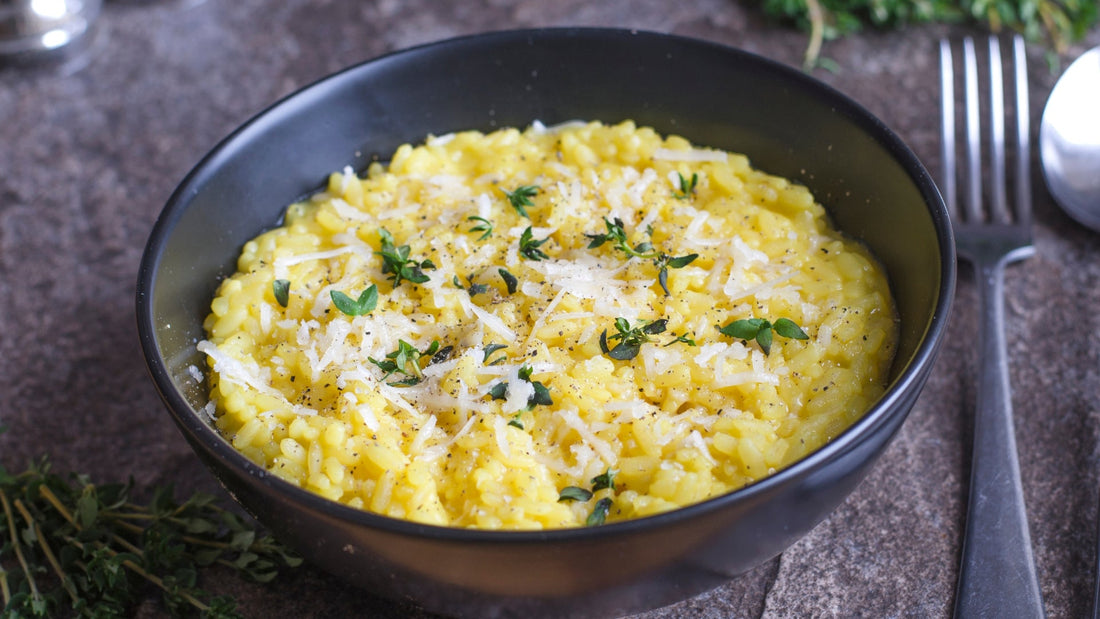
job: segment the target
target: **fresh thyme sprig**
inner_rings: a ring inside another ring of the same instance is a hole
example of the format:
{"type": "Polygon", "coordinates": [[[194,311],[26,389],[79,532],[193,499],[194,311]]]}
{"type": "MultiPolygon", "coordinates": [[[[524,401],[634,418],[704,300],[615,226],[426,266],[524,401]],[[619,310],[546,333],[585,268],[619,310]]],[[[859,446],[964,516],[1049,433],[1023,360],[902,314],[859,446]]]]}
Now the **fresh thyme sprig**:
{"type": "Polygon", "coordinates": [[[759,318],[750,318],[732,321],[724,327],[718,327],[721,333],[728,336],[747,341],[755,340],[765,354],[770,354],[770,350],[773,340],[773,333],[789,339],[806,340],[810,337],[792,320],[785,318],[780,318],[773,323],[765,319],[759,318]]]}
{"type": "Polygon", "coordinates": [[[528,226],[521,235],[519,243],[519,255],[529,260],[538,261],[548,259],[548,255],[539,248],[548,241],[549,237],[541,239],[535,239],[533,235],[533,230],[531,226],[528,226]]]}
{"type": "Polygon", "coordinates": [[[687,336],[687,334],[675,335],[677,334],[671,334],[675,338],[664,345],[666,347],[671,346],[677,343],[683,343],[689,346],[695,347],[697,344],[693,338],[687,336]]]}
{"type": "Polygon", "coordinates": [[[429,363],[436,363],[446,360],[454,349],[450,346],[442,348],[438,340],[433,340],[425,350],[421,351],[412,344],[399,339],[398,348],[387,354],[383,360],[377,360],[372,357],[368,357],[368,361],[385,372],[381,379],[383,382],[396,373],[406,377],[388,384],[405,387],[416,385],[423,380],[423,375],[420,360],[425,357],[430,357],[429,363]]]}
{"type": "Polygon", "coordinates": [[[937,22],[949,23],[970,22],[983,26],[994,32],[1006,29],[1022,33],[1031,42],[1042,42],[1056,53],[1063,53],[1069,44],[1079,40],[1097,23],[1100,7],[1095,0],[1003,0],[996,2],[985,0],[929,0],[918,2],[907,0],[761,0],[761,8],[766,15],[797,25],[811,34],[804,56],[804,66],[807,70],[826,64],[819,59],[823,41],[839,38],[867,27],[886,29],[900,28],[910,24],[937,22]]]}
{"type": "Polygon", "coordinates": [[[671,256],[656,249],[651,242],[645,241],[631,247],[621,219],[617,218],[610,220],[604,216],[606,232],[602,234],[585,234],[590,240],[589,249],[597,248],[606,243],[611,243],[615,249],[624,252],[627,256],[653,260],[654,265],[658,270],[658,282],[664,291],[666,296],[671,295],[668,286],[668,269],[673,268],[678,269],[686,266],[697,258],[698,254],[692,254],[676,257],[671,256]]]}
{"type": "Polygon", "coordinates": [[[602,352],[612,358],[618,360],[630,360],[636,357],[642,344],[654,340],[651,336],[663,333],[667,326],[667,319],[661,319],[651,322],[639,319],[632,328],[626,318],[615,318],[615,327],[618,332],[608,337],[606,328],[601,334],[599,342],[602,352]],[[609,340],[620,340],[614,347],[609,347],[609,340]]]}
{"type": "MultiPolygon", "coordinates": [[[[533,394],[528,398],[525,410],[531,410],[537,405],[542,405],[549,406],[554,404],[548,388],[542,382],[530,380],[533,372],[533,368],[524,364],[518,371],[518,376],[520,380],[530,383],[534,388],[533,394]]],[[[508,391],[509,382],[501,381],[492,386],[488,393],[492,399],[497,400],[506,399],[508,391]]],[[[487,360],[489,355],[487,352],[486,358],[487,360]]],[[[522,425],[518,426],[522,429],[522,425]]]]}
{"type": "Polygon", "coordinates": [[[523,217],[530,219],[525,207],[534,206],[533,197],[537,195],[540,189],[538,185],[522,185],[513,191],[509,191],[502,188],[500,189],[506,196],[510,204],[517,213],[523,217]]]}
{"type": "MultiPolygon", "coordinates": [[[[618,473],[617,469],[608,468],[604,473],[590,479],[591,490],[575,486],[567,486],[560,491],[558,502],[573,501],[588,502],[601,490],[610,489],[612,493],[616,491],[614,477],[618,473]]],[[[596,526],[604,524],[614,503],[611,497],[605,496],[598,500],[586,520],[586,526],[596,526]]]]}
{"type": "Polygon", "coordinates": [[[679,189],[673,192],[673,197],[680,200],[686,200],[691,198],[695,193],[698,180],[698,173],[693,173],[689,179],[685,178],[681,173],[677,172],[677,175],[679,179],[679,189]]]}
{"type": "Polygon", "coordinates": [[[126,616],[145,594],[142,581],[160,590],[166,611],[172,616],[239,617],[232,599],[215,595],[198,586],[200,569],[217,564],[256,582],[270,582],[285,568],[299,565],[302,560],[269,536],[262,535],[238,515],[216,506],[213,496],[199,493],[177,504],[170,487],[156,488],[149,503],[138,503],[131,498],[132,484],[94,484],[84,475],[64,477],[51,472],[48,460],[41,459],[19,474],[0,469],[0,617],[50,617],[69,614],[84,617],[126,616]]]}
{"type": "Polygon", "coordinates": [[[479,216],[469,216],[466,220],[480,222],[470,228],[468,232],[482,232],[482,233],[477,240],[482,241],[491,237],[494,230],[494,223],[487,219],[479,216]]]}
{"type": "Polygon", "coordinates": [[[466,290],[471,297],[488,292],[489,286],[485,284],[474,283],[475,276],[467,276],[467,281],[469,285],[464,287],[456,274],[451,281],[457,288],[466,290]]]}
{"type": "Polygon", "coordinates": [[[389,275],[395,289],[403,280],[418,284],[427,282],[430,278],[422,271],[426,269],[436,269],[434,263],[428,259],[418,261],[408,258],[411,251],[409,245],[396,246],[393,236],[384,228],[380,228],[379,233],[381,244],[381,250],[374,253],[383,258],[382,272],[389,275]]]}

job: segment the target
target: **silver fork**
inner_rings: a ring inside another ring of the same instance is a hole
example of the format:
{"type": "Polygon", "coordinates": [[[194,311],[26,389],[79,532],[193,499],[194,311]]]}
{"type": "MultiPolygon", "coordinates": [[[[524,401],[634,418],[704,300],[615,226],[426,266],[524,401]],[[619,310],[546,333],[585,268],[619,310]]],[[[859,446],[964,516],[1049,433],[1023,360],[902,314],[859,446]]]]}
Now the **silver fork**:
{"type": "Polygon", "coordinates": [[[980,363],[968,508],[955,607],[955,617],[1040,617],[1044,614],[1024,504],[1014,430],[1004,330],[1004,265],[1033,255],[1031,232],[1030,141],[1027,75],[1023,40],[1018,36],[1013,39],[1015,127],[1015,161],[1012,209],[1007,198],[1004,83],[999,38],[989,37],[988,132],[990,182],[986,186],[988,200],[983,202],[982,179],[982,145],[978,63],[972,39],[963,40],[966,168],[961,175],[966,190],[960,207],[956,202],[955,107],[955,82],[951,44],[940,41],[943,169],[943,192],[953,220],[959,256],[973,264],[978,286],[980,329],[980,363]]]}

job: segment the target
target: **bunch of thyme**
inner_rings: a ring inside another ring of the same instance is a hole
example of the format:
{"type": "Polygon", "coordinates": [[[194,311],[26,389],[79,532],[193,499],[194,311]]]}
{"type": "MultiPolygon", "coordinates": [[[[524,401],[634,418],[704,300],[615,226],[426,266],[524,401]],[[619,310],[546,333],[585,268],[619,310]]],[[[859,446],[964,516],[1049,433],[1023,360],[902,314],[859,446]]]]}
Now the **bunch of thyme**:
{"type": "Polygon", "coordinates": [[[0,615],[6,619],[68,615],[84,617],[126,616],[151,587],[159,589],[166,609],[171,616],[238,617],[234,600],[204,591],[198,584],[200,569],[219,565],[258,583],[275,579],[281,569],[298,565],[302,561],[270,536],[262,536],[240,517],[215,505],[213,496],[199,493],[179,504],[173,499],[171,487],[157,488],[148,503],[138,504],[131,497],[132,484],[94,484],[81,474],[64,477],[50,472],[49,462],[43,458],[16,475],[0,466],[0,615]]]}
{"type": "Polygon", "coordinates": [[[857,31],[867,26],[878,28],[898,28],[917,23],[973,23],[996,33],[1006,29],[1022,33],[1029,41],[1040,42],[1056,53],[1063,53],[1070,43],[1080,40],[1097,21],[1100,8],[1095,0],[760,0],[763,13],[809,31],[810,39],[805,53],[804,66],[808,69],[825,64],[820,57],[822,43],[857,31]]]}

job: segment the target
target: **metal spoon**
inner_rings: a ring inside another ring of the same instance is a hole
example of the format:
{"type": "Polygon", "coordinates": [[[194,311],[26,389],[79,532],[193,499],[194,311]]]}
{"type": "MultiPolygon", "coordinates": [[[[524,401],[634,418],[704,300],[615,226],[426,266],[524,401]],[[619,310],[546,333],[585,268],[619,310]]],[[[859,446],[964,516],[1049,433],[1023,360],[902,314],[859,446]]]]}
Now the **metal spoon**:
{"type": "Polygon", "coordinates": [[[1057,82],[1047,102],[1041,122],[1039,135],[1040,157],[1047,186],[1055,200],[1068,214],[1079,222],[1100,232],[1100,46],[1090,50],[1074,61],[1057,82]]]}
{"type": "MultiPolygon", "coordinates": [[[[1047,185],[1056,202],[1073,218],[1092,229],[1100,231],[1100,46],[1086,52],[1075,61],[1058,80],[1047,102],[1041,122],[1039,139],[1042,168],[1047,185]]],[[[1093,619],[1100,619],[1100,545],[1096,545],[1097,556],[1092,615],[1093,619]]],[[[1097,532],[1100,540],[1100,527],[1097,532]]]]}
{"type": "MultiPolygon", "coordinates": [[[[1075,61],[1058,80],[1048,99],[1041,122],[1039,138],[1041,163],[1047,185],[1056,202],[1073,218],[1092,229],[1100,231],[1100,46],[1086,52],[1075,61]]],[[[1092,618],[1100,619],[1100,545],[1094,545],[1097,555],[1095,567],[1092,618]]],[[[1096,537],[1100,540],[1100,526],[1096,537]]]]}

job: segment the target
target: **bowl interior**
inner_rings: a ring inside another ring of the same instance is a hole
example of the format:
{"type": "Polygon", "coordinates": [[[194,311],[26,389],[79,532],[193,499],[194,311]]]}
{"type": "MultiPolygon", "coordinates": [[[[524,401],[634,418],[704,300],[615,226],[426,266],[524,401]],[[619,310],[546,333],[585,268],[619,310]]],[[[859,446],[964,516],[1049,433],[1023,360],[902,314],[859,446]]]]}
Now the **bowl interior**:
{"type": "Polygon", "coordinates": [[[888,269],[902,330],[891,380],[896,385],[910,380],[918,364],[929,365],[953,288],[954,257],[946,212],[933,184],[915,157],[888,129],[848,99],[797,71],[734,49],[675,36],[612,30],[567,29],[486,34],[414,48],[347,69],[278,103],[230,136],[199,164],[177,189],[154,228],[141,268],[138,297],[139,331],[154,380],[185,431],[209,443],[215,434],[194,411],[207,404],[206,390],[191,377],[189,366],[205,367],[194,345],[205,336],[201,327],[219,279],[232,272],[241,244],[277,222],[287,204],[318,189],[330,173],[349,165],[358,170],[404,143],[459,130],[525,126],[536,120],[549,124],[578,119],[617,122],[626,119],[709,146],[747,154],[755,167],[807,184],[844,232],[865,242],[888,269]]]}

